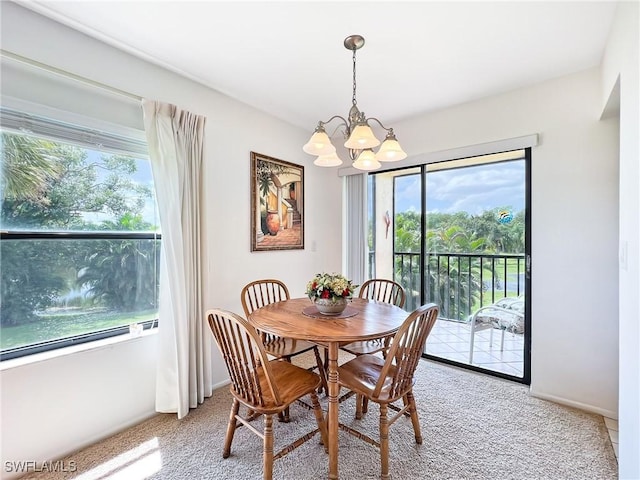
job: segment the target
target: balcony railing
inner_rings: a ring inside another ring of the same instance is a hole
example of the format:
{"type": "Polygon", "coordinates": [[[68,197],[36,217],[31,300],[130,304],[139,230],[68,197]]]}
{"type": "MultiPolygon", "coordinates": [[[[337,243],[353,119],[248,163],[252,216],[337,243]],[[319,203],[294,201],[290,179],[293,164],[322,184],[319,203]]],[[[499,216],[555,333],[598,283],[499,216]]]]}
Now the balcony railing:
{"type": "MultiPolygon", "coordinates": [[[[407,295],[405,310],[412,311],[421,304],[421,289],[425,288],[425,302],[434,302],[440,306],[440,317],[458,321],[466,321],[469,315],[482,306],[488,305],[504,297],[522,295],[524,291],[525,258],[524,254],[473,254],[451,253],[426,253],[424,264],[425,281],[421,282],[421,255],[417,253],[394,252],[394,279],[404,287],[407,295]]],[[[376,252],[370,252],[370,271],[376,271],[372,267],[376,252]]]]}

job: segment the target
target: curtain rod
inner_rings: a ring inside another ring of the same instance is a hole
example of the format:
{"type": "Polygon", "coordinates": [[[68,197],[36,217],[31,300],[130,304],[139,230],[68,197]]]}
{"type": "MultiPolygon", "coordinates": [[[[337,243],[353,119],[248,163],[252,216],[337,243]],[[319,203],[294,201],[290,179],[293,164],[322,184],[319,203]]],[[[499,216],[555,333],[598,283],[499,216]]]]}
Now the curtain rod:
{"type": "Polygon", "coordinates": [[[28,58],[22,56],[0,48],[1,55],[8,58],[58,75],[63,77],[72,79],[90,86],[99,88],[137,101],[141,101],[142,97],[119,89],[72,73],[28,58]]]}

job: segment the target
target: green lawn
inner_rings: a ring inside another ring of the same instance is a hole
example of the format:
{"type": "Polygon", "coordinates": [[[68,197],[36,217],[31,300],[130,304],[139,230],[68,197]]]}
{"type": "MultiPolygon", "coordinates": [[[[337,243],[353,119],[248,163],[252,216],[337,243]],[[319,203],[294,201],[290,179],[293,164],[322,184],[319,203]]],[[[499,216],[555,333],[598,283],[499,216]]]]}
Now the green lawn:
{"type": "Polygon", "coordinates": [[[62,313],[50,313],[40,316],[38,321],[23,325],[0,328],[0,348],[3,350],[51,340],[65,338],[92,332],[99,330],[141,322],[156,318],[157,310],[150,311],[126,313],[120,312],[111,312],[104,309],[94,309],[90,311],[85,310],[69,311],[62,313]]]}

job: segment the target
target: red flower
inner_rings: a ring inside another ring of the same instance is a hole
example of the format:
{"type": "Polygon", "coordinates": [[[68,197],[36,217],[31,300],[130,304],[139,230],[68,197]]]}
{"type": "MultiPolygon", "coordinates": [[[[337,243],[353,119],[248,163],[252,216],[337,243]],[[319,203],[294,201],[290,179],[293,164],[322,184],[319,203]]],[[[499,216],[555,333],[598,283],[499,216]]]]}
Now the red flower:
{"type": "Polygon", "coordinates": [[[350,293],[349,290],[350,289],[346,289],[342,292],[342,296],[344,297],[348,297],[350,293]]]}
{"type": "Polygon", "coordinates": [[[315,290],[317,287],[317,282],[314,281],[311,287],[312,290],[315,290]]]}
{"type": "Polygon", "coordinates": [[[329,290],[325,289],[326,290],[323,290],[321,294],[321,298],[326,299],[330,297],[330,293],[329,290]]]}

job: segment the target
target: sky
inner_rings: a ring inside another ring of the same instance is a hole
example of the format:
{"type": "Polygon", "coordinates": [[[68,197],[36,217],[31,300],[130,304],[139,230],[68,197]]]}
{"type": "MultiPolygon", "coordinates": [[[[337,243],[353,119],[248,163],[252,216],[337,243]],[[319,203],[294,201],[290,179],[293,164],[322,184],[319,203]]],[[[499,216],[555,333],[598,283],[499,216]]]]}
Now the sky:
{"type": "MultiPolygon", "coordinates": [[[[448,170],[435,171],[427,173],[427,212],[440,213],[452,213],[464,211],[474,215],[499,207],[509,207],[514,214],[525,208],[525,164],[524,160],[513,161],[448,170]]],[[[416,174],[397,178],[395,196],[397,212],[412,210],[420,211],[420,175],[416,174]]]]}

